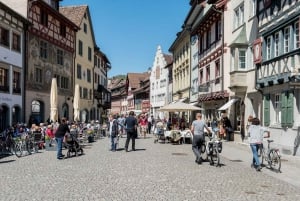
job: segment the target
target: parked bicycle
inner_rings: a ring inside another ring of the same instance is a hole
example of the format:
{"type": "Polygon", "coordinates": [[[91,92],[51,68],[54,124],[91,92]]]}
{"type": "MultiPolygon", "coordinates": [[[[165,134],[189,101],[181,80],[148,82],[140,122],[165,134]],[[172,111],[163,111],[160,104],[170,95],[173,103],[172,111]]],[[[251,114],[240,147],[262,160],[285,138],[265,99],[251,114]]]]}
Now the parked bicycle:
{"type": "Polygon", "coordinates": [[[13,133],[10,129],[8,132],[5,132],[1,133],[0,140],[0,147],[1,155],[4,154],[2,155],[9,154],[14,154],[15,152],[15,141],[13,137],[13,133]]]}
{"type": "Polygon", "coordinates": [[[30,155],[31,154],[36,153],[38,151],[38,147],[36,143],[34,142],[33,138],[28,135],[27,133],[23,133],[21,136],[21,137],[17,142],[15,148],[15,153],[17,157],[20,157],[26,154],[26,153],[30,155]]]}
{"type": "Polygon", "coordinates": [[[267,150],[266,151],[263,145],[261,145],[258,151],[258,156],[261,157],[261,164],[264,165],[264,162],[267,162],[270,168],[276,171],[280,172],[281,166],[281,158],[280,154],[279,149],[275,148],[270,148],[270,144],[275,140],[267,140],[268,144],[267,150]]]}

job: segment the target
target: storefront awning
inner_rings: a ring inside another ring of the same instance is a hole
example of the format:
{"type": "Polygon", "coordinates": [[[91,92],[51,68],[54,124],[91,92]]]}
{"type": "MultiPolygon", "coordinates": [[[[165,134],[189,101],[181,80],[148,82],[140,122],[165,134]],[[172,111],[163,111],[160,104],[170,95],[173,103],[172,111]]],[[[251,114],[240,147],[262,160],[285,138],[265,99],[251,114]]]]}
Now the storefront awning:
{"type": "Polygon", "coordinates": [[[194,103],[189,103],[189,105],[191,105],[195,106],[199,103],[197,102],[192,102],[194,103]]]}
{"type": "Polygon", "coordinates": [[[239,100],[237,99],[232,99],[230,100],[218,109],[219,110],[226,110],[233,104],[237,101],[239,100]]]}

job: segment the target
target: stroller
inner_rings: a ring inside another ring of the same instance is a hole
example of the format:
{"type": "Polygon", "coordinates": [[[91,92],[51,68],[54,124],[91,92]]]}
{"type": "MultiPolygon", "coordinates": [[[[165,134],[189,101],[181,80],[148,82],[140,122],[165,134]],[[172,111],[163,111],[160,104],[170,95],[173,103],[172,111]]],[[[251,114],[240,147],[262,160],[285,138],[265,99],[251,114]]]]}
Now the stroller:
{"type": "Polygon", "coordinates": [[[156,125],[155,132],[154,132],[156,139],[155,138],[154,143],[157,143],[160,139],[164,144],[166,140],[166,138],[164,134],[164,126],[162,122],[158,122],[156,125]]]}
{"type": "Polygon", "coordinates": [[[79,154],[81,155],[83,154],[83,150],[81,145],[80,145],[79,141],[76,137],[76,134],[72,132],[70,133],[68,133],[65,137],[64,144],[67,150],[68,150],[67,152],[67,156],[68,158],[71,157],[71,153],[73,153],[73,156],[78,156],[79,154]]]}

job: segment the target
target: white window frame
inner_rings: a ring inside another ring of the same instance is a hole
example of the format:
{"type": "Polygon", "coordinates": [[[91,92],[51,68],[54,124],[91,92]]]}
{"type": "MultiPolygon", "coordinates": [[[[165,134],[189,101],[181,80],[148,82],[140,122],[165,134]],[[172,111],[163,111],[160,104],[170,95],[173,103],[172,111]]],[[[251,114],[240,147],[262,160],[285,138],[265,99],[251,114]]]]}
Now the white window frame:
{"type": "Polygon", "coordinates": [[[246,70],[247,60],[247,50],[245,49],[238,49],[238,69],[241,70],[246,70]],[[244,52],[244,55],[241,55],[241,52],[244,52]],[[242,66],[244,63],[244,67],[242,66]]]}
{"type": "Polygon", "coordinates": [[[269,36],[268,38],[267,36],[266,43],[266,57],[267,61],[269,59],[271,59],[271,36],[269,36]]]}
{"type": "Polygon", "coordinates": [[[296,47],[293,49],[297,49],[300,48],[300,40],[299,29],[300,23],[298,19],[295,23],[295,33],[294,34],[295,38],[294,39],[295,43],[294,47],[296,47]]]}
{"type": "Polygon", "coordinates": [[[250,10],[251,8],[250,13],[250,17],[254,17],[256,14],[256,1],[258,0],[252,0],[251,3],[250,10]]]}
{"type": "Polygon", "coordinates": [[[289,26],[285,28],[284,31],[284,53],[288,53],[289,52],[290,44],[290,26],[289,26]]]}
{"type": "Polygon", "coordinates": [[[277,124],[281,124],[281,103],[282,105],[281,99],[281,95],[280,93],[276,93],[275,95],[274,93],[274,113],[275,113],[274,117],[275,117],[274,121],[276,121],[273,123],[277,124]]]}
{"type": "Polygon", "coordinates": [[[274,56],[277,57],[278,57],[280,53],[279,54],[280,41],[280,37],[279,32],[278,32],[274,34],[274,56]]]}
{"type": "Polygon", "coordinates": [[[241,4],[241,5],[237,7],[234,11],[234,29],[238,28],[240,26],[244,23],[244,4],[241,4]]]}

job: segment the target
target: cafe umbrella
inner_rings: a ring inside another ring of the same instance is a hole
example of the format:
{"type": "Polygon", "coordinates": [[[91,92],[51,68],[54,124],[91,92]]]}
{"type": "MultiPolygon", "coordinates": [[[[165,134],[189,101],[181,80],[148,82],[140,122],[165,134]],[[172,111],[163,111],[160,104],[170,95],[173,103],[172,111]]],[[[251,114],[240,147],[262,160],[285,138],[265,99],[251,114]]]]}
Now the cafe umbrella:
{"type": "Polygon", "coordinates": [[[57,104],[58,100],[56,99],[58,99],[57,82],[56,78],[52,78],[50,93],[50,119],[52,122],[56,122],[58,119],[58,107],[57,109],[58,102],[57,104]]]}
{"type": "Polygon", "coordinates": [[[74,121],[79,121],[80,119],[80,104],[79,106],[80,96],[79,86],[77,83],[75,86],[74,98],[73,100],[74,116],[74,121]]]}

